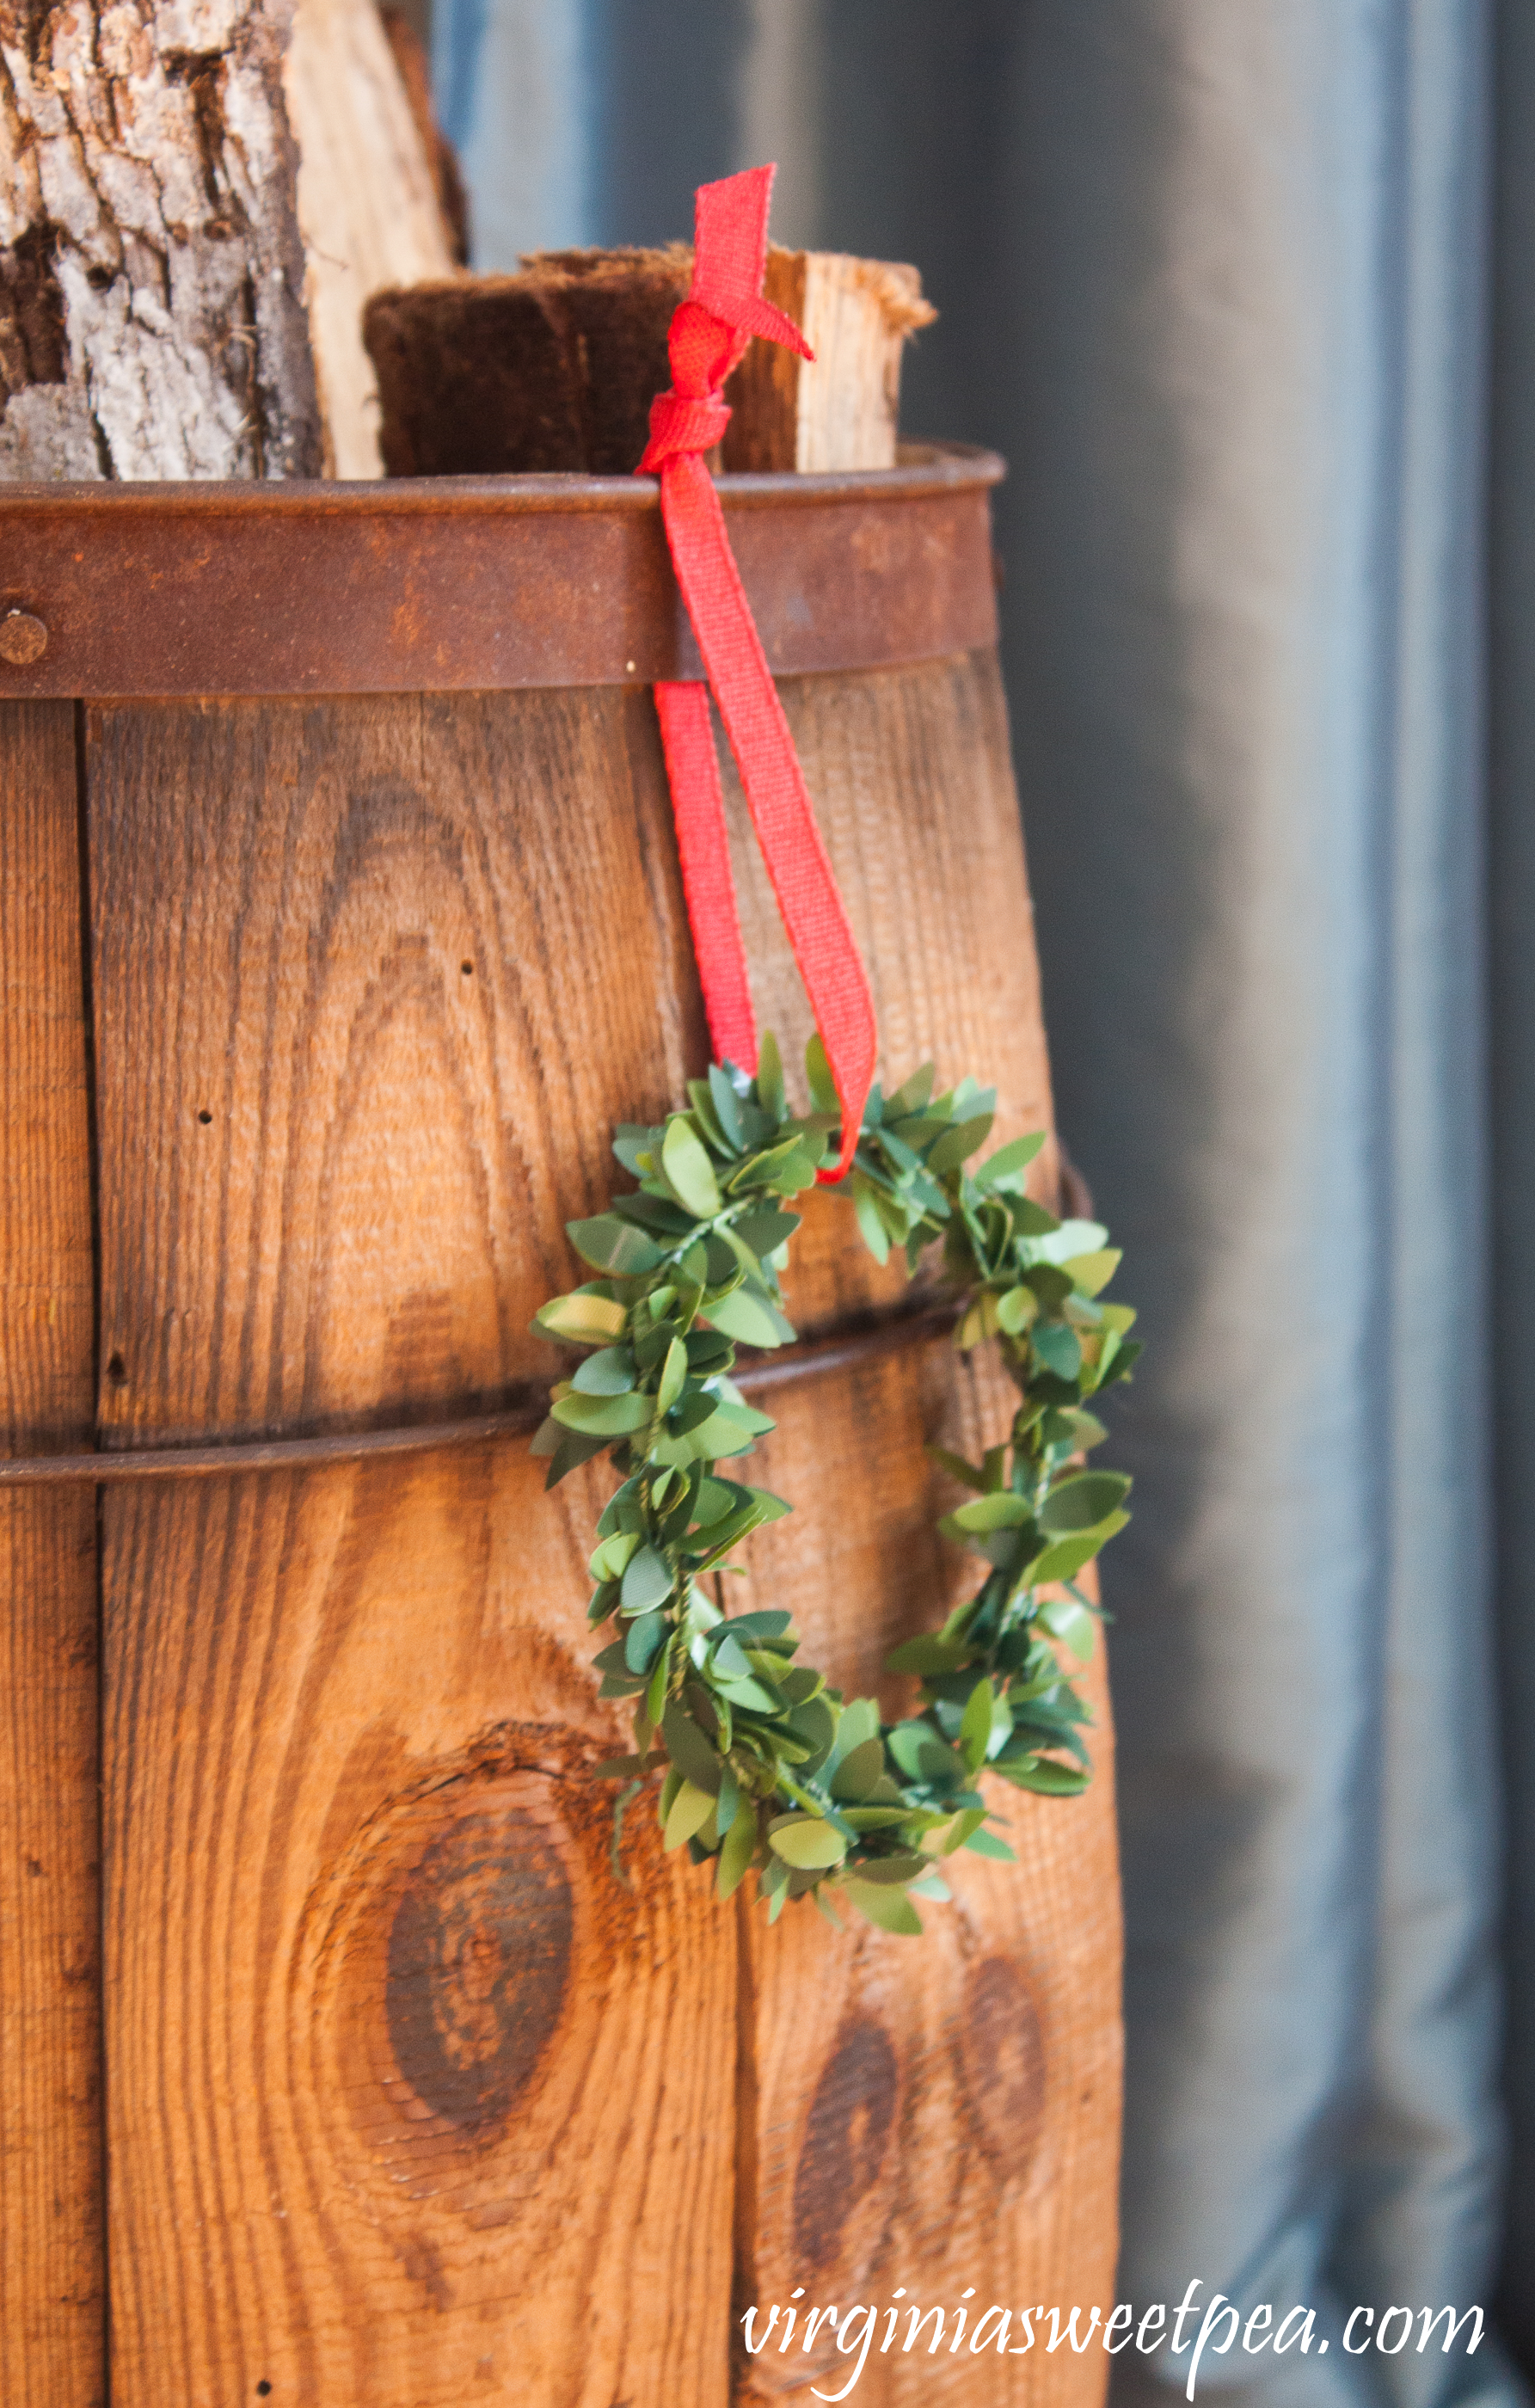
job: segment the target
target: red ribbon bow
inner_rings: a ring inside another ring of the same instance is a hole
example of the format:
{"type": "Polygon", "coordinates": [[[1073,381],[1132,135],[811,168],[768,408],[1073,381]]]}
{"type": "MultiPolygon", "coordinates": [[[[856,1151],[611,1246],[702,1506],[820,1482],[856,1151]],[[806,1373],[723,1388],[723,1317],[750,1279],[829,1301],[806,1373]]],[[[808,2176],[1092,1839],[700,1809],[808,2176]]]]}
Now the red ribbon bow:
{"type": "MultiPolygon", "coordinates": [[[[700,187],[696,197],[695,265],[689,294],[674,312],[667,341],[674,385],[652,404],[650,439],[637,473],[660,472],[663,514],[674,568],[739,774],[754,826],[842,1108],[841,1150],[837,1168],[817,1176],[839,1181],[851,1165],[875,1064],[877,1039],[872,996],[730,546],[714,483],[699,456],[721,439],[730,415],[720,391],[755,334],[812,357],[798,328],[762,298],[772,165],[700,187]]],[[[723,795],[705,685],[669,681],[654,688],[672,795],[684,889],[714,1054],[753,1070],[759,1051],[729,856],[723,795]]]]}

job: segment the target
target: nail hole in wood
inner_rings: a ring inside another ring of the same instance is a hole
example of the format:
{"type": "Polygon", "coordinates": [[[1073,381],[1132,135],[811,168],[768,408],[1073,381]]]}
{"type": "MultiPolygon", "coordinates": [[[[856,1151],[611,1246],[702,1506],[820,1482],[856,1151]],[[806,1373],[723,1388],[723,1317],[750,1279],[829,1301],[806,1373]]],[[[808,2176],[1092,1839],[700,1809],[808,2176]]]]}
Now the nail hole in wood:
{"type": "Polygon", "coordinates": [[[473,975],[473,963],[466,959],[461,965],[461,971],[463,976],[469,977],[473,975]]]}
{"type": "Polygon", "coordinates": [[[121,1386],[126,1383],[126,1373],[123,1356],[120,1352],[113,1352],[108,1357],[106,1368],[108,1381],[115,1385],[121,1386]]]}
{"type": "Polygon", "coordinates": [[[269,2395],[272,2389],[272,2384],[265,2378],[258,2382],[255,2387],[258,2396],[263,2397],[269,2395]]]}
{"type": "Polygon", "coordinates": [[[210,1111],[205,1108],[200,1110],[197,1114],[198,1122],[204,1125],[210,1125],[213,1117],[210,1111]]]}

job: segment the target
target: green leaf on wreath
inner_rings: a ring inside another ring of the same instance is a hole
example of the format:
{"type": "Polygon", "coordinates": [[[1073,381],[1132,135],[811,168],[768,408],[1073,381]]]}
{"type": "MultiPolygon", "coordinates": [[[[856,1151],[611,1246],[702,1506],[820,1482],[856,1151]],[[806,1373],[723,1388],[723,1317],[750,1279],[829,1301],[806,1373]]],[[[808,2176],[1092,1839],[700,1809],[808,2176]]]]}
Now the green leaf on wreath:
{"type": "Polygon", "coordinates": [[[1081,1535],[1054,1542],[1027,1567],[1028,1584],[1032,1586],[1067,1582],[1074,1578],[1129,1521],[1129,1514],[1117,1512],[1081,1535]]]}
{"type": "Polygon", "coordinates": [[[1033,1510],[1027,1499],[1010,1490],[1000,1489],[991,1491],[955,1509],[940,1526],[954,1534],[969,1537],[1001,1528],[1014,1528],[1024,1526],[1034,1518],[1033,1510]]]}
{"type": "Polygon", "coordinates": [[[829,1869],[841,1863],[846,1854],[846,1842],[830,1823],[809,1815],[778,1818],[769,1826],[768,1839],[771,1849],[788,1865],[798,1870],[829,1869]]]}
{"type": "Polygon", "coordinates": [[[756,1076],[756,1088],[763,1109],[776,1124],[783,1117],[786,1107],[785,1088],[781,1057],[776,1040],[771,1032],[766,1032],[761,1039],[756,1076]]]}
{"type": "Polygon", "coordinates": [[[695,1786],[716,1795],[722,1780],[722,1760],[682,1705],[674,1699],[667,1704],[660,1732],[671,1762],[695,1786]]]}
{"type": "Polygon", "coordinates": [[[666,1178],[681,1203],[700,1220],[711,1220],[721,1210],[722,1202],[713,1167],[703,1145],[682,1116],[675,1114],[668,1122],[662,1148],[662,1166],[666,1178]]]}
{"type": "Polygon", "coordinates": [[[572,1384],[578,1392],[590,1395],[610,1396],[630,1392],[636,1385],[637,1369],[633,1353],[627,1347],[609,1346],[584,1359],[574,1373],[572,1384]]]}
{"type": "Polygon", "coordinates": [[[921,1936],[924,1928],[920,1916],[902,1889],[876,1885],[847,1877],[840,1885],[851,1903],[869,1921],[885,1931],[905,1936],[921,1936]]]}
{"type": "Polygon", "coordinates": [[[831,1778],[830,1788],[834,1799],[854,1803],[866,1799],[882,1771],[884,1757],[882,1741],[876,1736],[863,1741],[840,1758],[831,1778]]]}
{"type": "Polygon", "coordinates": [[[970,1773],[979,1770],[985,1761],[993,1729],[995,1695],[990,1680],[984,1678],[978,1682],[965,1708],[958,1730],[958,1751],[970,1773]]]}
{"type": "Polygon", "coordinates": [[[1074,1381],[1082,1369],[1083,1355],[1081,1342],[1076,1331],[1065,1321],[1035,1320],[1028,1339],[1034,1356],[1049,1370],[1064,1381],[1074,1381]]]}
{"type": "Polygon", "coordinates": [[[1045,1140],[1042,1130],[1013,1140],[998,1149],[975,1174],[977,1184],[984,1190],[998,1190],[1005,1182],[1020,1177],[1042,1149],[1045,1140]]]}
{"type": "Polygon", "coordinates": [[[1112,1280],[1123,1258],[1121,1250],[1109,1248],[1068,1257],[1060,1267],[1071,1277],[1076,1287],[1088,1297],[1096,1297],[1112,1280]]]}
{"type": "Polygon", "coordinates": [[[606,1397],[589,1397],[573,1393],[558,1399],[552,1408],[553,1419],[568,1429],[603,1440],[628,1434],[646,1426],[653,1417],[653,1400],[635,1393],[606,1397]]]}
{"type": "Polygon", "coordinates": [[[667,1635],[667,1617],[658,1612],[641,1615],[630,1623],[624,1643],[624,1659],[627,1671],[642,1678],[650,1672],[655,1658],[667,1635]]]}
{"type": "Polygon", "coordinates": [[[712,1796],[684,1779],[679,1788],[667,1817],[664,1837],[664,1847],[669,1852],[696,1835],[711,1817],[714,1803],[712,1796]]]}
{"type": "Polygon", "coordinates": [[[664,1362],[656,1392],[655,1408],[657,1414],[664,1415],[676,1404],[681,1396],[688,1374],[688,1357],[686,1346],[679,1337],[670,1341],[664,1362]]]}
{"type": "Polygon", "coordinates": [[[662,1250],[642,1231],[611,1212],[567,1224],[567,1232],[577,1252],[595,1268],[621,1277],[638,1276],[657,1267],[663,1260],[662,1250]]]}
{"type": "Polygon", "coordinates": [[[795,1335],[787,1323],[770,1306],[739,1287],[724,1298],[704,1307],[707,1319],[712,1326],[742,1343],[766,1349],[776,1348],[795,1335]]]}
{"type": "Polygon", "coordinates": [[[920,1721],[908,1721],[896,1726],[887,1738],[888,1751],[901,1770],[914,1783],[944,1789],[964,1785],[968,1778],[968,1770],[962,1758],[920,1721]]]}
{"type": "Polygon", "coordinates": [[[998,1768],[1014,1785],[1046,1796],[1069,1797],[1081,1794],[1088,1784],[1088,1774],[1084,1771],[1039,1756],[1020,1763],[998,1768]]]}
{"type": "Polygon", "coordinates": [[[814,1105],[819,1111],[840,1114],[841,1104],[820,1035],[816,1032],[808,1042],[805,1058],[807,1077],[814,1105]]]}
{"type": "Polygon", "coordinates": [[[1053,1539],[1095,1527],[1118,1509],[1133,1484],[1127,1476],[1109,1471],[1084,1471],[1056,1483],[1036,1515],[1041,1530],[1053,1539]]]}
{"type": "Polygon", "coordinates": [[[933,1173],[939,1175],[956,1168],[983,1145],[991,1129],[993,1115],[987,1112],[967,1120],[949,1129],[940,1138],[926,1156],[926,1167],[933,1173]]]}
{"type": "Polygon", "coordinates": [[[1051,1600],[1041,1609],[1039,1619],[1054,1635],[1069,1647],[1080,1661],[1085,1663],[1093,1655],[1097,1639],[1097,1620],[1086,1608],[1069,1598],[1051,1600]]]}
{"type": "Polygon", "coordinates": [[[652,1544],[644,1544],[629,1559],[623,1574],[621,1612],[630,1615],[650,1612],[663,1605],[672,1594],[676,1585],[675,1572],[664,1555],[652,1544]]]}
{"type": "Polygon", "coordinates": [[[768,1207],[757,1210],[744,1215],[735,1226],[738,1234],[762,1262],[788,1243],[801,1225],[802,1215],[768,1207]]]}
{"type": "Polygon", "coordinates": [[[572,1343],[606,1344],[623,1331],[626,1317],[625,1308],[611,1298],[578,1290],[549,1301],[535,1317],[532,1326],[541,1334],[572,1343]]]}
{"type": "Polygon", "coordinates": [[[757,1842],[756,1816],[743,1804],[726,1831],[720,1851],[715,1896],[722,1901],[730,1898],[739,1886],[751,1864],[757,1842]]]}

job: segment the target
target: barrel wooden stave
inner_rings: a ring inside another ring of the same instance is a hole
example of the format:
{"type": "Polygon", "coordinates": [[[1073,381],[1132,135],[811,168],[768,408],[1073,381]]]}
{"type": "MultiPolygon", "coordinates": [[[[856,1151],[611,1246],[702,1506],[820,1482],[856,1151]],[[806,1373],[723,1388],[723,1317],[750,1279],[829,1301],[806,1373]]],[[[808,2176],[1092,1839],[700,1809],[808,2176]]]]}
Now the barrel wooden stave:
{"type": "MultiPolygon", "coordinates": [[[[95,2408],[103,2396],[104,2272],[102,2260],[96,1552],[93,1497],[44,1491],[0,1498],[0,2398],[34,2408],[95,2408]]],[[[0,1084],[6,1132],[0,1190],[0,1441],[7,1455],[39,1455],[89,1441],[93,1408],[94,1312],[90,1169],[89,1054],[81,963],[81,898],[74,705],[48,700],[0,704],[0,799],[6,874],[0,887],[0,1084]]]]}
{"type": "MultiPolygon", "coordinates": [[[[710,1874],[658,1857],[650,1806],[635,1817],[635,1898],[606,1882],[598,1844],[610,1794],[576,1777],[618,1734],[586,1670],[583,1559],[608,1473],[589,1470],[545,1500],[536,1466],[515,1448],[482,1457],[108,1495],[105,1513],[116,2398],[221,2398],[246,2378],[368,2408],[509,2390],[607,2405],[653,2393],[713,2407],[727,2385],[733,2153],[738,2306],[832,2276],[980,2304],[1107,2303],[1112,2277],[1116,1935],[1109,1764],[1084,1801],[1011,1801],[1022,1869],[968,1865],[921,1944],[712,1907],[710,1874]],[[514,2002],[500,2020],[429,1935],[434,1895],[473,1898],[499,1833],[528,1858],[542,1963],[564,1933],[566,1972],[517,1987],[514,1928],[491,1899],[474,1959],[514,2002]],[[890,2135],[848,2216],[816,2188],[849,2097],[867,2160],[886,2095],[890,2135]],[[1029,2145],[1020,2174],[987,2120],[986,2033],[1002,2033],[1029,2145]],[[392,1951],[418,2004],[403,2043],[387,2013],[392,1951]],[[442,2091],[442,2051],[481,2061],[490,2071],[442,2091]]],[[[706,1054],[649,697],[615,689],[472,697],[93,708],[86,724],[102,1136],[103,1421],[116,1444],[445,1412],[555,1364],[525,1322],[575,1271],[561,1225],[607,1193],[610,1123],[663,1111],[706,1054]]],[[[996,662],[985,654],[785,688],[809,780],[877,989],[895,1080],[922,1059],[1003,1081],[998,1138],[1047,1121],[1049,1079],[996,662]]],[[[781,1428],[745,1469],[795,1499],[795,1515],[753,1541],[747,1596],[791,1605],[813,1659],[850,1691],[881,1684],[883,1654],[967,1579],[929,1527],[947,1497],[920,1449],[1000,1437],[1008,1401],[932,1350],[774,1399],[781,1428]]],[[[792,1310],[811,1328],[900,1293],[901,1273],[869,1265],[841,1201],[810,1201],[792,1310]]],[[[1099,2353],[958,2360],[977,2400],[1092,2402],[1106,2363],[1099,2353]]],[[[794,1039],[804,1013],[760,868],[741,853],[742,907],[764,1018],[794,1039]]],[[[870,2361],[871,2398],[935,2379],[927,2358],[870,2361]]]]}
{"type": "MultiPolygon", "coordinates": [[[[857,1927],[839,1939],[804,1913],[746,1917],[753,2003],[753,2202],[738,2201],[738,2302],[770,2305],[878,2302],[882,2338],[897,2286],[907,2289],[892,2354],[871,2356],[857,2390],[874,2401],[1095,2402],[1107,2380],[1103,2351],[975,2355],[902,2351],[910,2300],[968,2312],[1053,2304],[1112,2307],[1116,2241],[1120,1937],[1111,1719],[1101,1655],[1086,1684],[1097,1713],[1094,1784],[1080,1800],[1040,1800],[988,1784],[1020,1859],[1016,1870],[964,1856],[944,1865],[956,1904],[925,1906],[921,1943],[857,1927]]],[[[1023,840],[996,654],[984,651],[897,671],[793,681],[784,698],[831,856],[876,991],[887,1085],[932,1057],[944,1085],[968,1073],[998,1085],[996,1142],[1054,1124],[1023,840]]],[[[924,1455],[930,1444],[978,1456],[1005,1436],[1017,1398],[994,1365],[939,1345],[861,1369],[774,1404],[779,1428],[757,1450],[758,1478],[796,1503],[795,1513],[756,1535],[737,1604],[791,1606],[811,1659],[849,1695],[877,1693],[887,1713],[911,1710],[915,1684],[883,1671],[889,1648],[938,1622],[982,1576],[933,1526],[959,1494],[924,1455]]],[[[811,1199],[789,1281],[791,1317],[806,1328],[902,1296],[904,1271],[871,1265],[839,1198],[811,1199]]],[[[802,1042],[809,1022],[738,787],[731,789],[733,853],[759,1015],[802,1042]]],[[[849,2368],[822,2340],[807,2359],[800,2336],[738,2368],[742,2400],[809,2400],[813,2382],[836,2390],[849,2368]]],[[[1036,1191],[1054,1202],[1058,1159],[1052,1140],[1032,1174],[1036,1191]]]]}
{"type": "MultiPolygon", "coordinates": [[[[1025,2339],[1017,2310],[1041,2303],[1109,2312],[1114,2293],[1120,2058],[1117,1845],[1112,1805],[1112,1737],[1101,1651],[1084,1684],[1095,1711],[1093,1786],[1073,1801],[1026,1798],[993,1779],[984,1787],[1019,1861],[1014,1868],[962,1855],[942,1864],[955,1902],[920,1905],[926,1929],[921,1942],[881,1934],[850,1914],[843,1937],[806,1913],[787,1912],[773,1929],[756,1911],[743,1916],[753,2031],[752,2199],[738,2200],[738,2303],[757,2305],[759,2332],[771,2307],[860,2304],[901,2310],[891,2354],[871,2356],[857,2388],[875,2401],[1091,2402],[1100,2397],[1107,2363],[1097,2344],[1086,2357],[959,2353],[903,2352],[911,2305],[967,2310],[971,2327],[990,2305],[1014,2310],[1009,2343],[1025,2339]]],[[[936,1621],[979,1583],[980,1568],[937,1537],[931,1518],[958,1494],[931,1478],[924,1443],[978,1454],[1005,1432],[1011,1409],[1007,1383],[935,1349],[859,1369],[811,1395],[789,1393],[757,1460],[766,1484],[800,1500],[793,1516],[760,1534],[736,1607],[793,1605],[808,1655],[849,1695],[879,1691],[887,1713],[910,1711],[915,1684],[882,1672],[887,1648],[936,1621]]],[[[812,2384],[836,2390],[850,2369],[825,2339],[806,2356],[802,2326],[786,2354],[773,2347],[739,2370],[743,2401],[809,2401],[812,2384]]]]}
{"type": "Polygon", "coordinates": [[[447,2408],[466,2397],[562,2399],[591,2408],[647,2393],[723,2408],[734,2126],[735,1932],[637,1820],[626,1891],[610,1877],[609,1793],[585,1775],[614,1737],[580,1657],[575,1604],[587,1497],[543,1500],[538,1468],[519,1449],[122,1495],[107,1529],[109,1808],[108,1891],[114,2401],[283,2397],[380,2408],[447,2408]]]}
{"type": "MultiPolygon", "coordinates": [[[[997,1086],[997,1140],[1053,1125],[1050,1078],[1027,879],[997,656],[989,648],[901,668],[785,681],[781,690],[826,843],[870,981],[879,1019],[882,1078],[889,1090],[931,1059],[943,1087],[968,1074],[997,1086]]],[[[758,1024],[778,1033],[793,1079],[813,1025],[732,764],[725,779],[735,874],[758,1024]]],[[[908,1283],[898,1262],[877,1268],[839,1207],[814,1216],[796,1242],[793,1276],[796,1326],[811,1332],[854,1312],[901,1298],[908,1283]]],[[[1053,1196],[1056,1172],[1053,1137],[1032,1175],[1038,1194],[1053,1196]]]]}
{"type": "MultiPolygon", "coordinates": [[[[600,2407],[652,2385],[705,2408],[724,2397],[735,2073],[735,1928],[642,1831],[632,1894],[607,1871],[610,1793],[581,1771],[623,1741],[589,1674],[583,1568],[603,1483],[591,1471],[546,1499],[541,1467],[522,1449],[107,1495],[104,1516],[114,2399],[127,2407],[251,2392],[386,2408],[513,2390],[600,2407]],[[532,1883],[535,1951],[486,1866],[498,1855],[532,1883]],[[416,2004],[392,2014],[392,1961],[416,2004]]],[[[418,702],[138,707],[91,713],[86,773],[97,894],[95,985],[102,1085],[104,1421],[116,1442],[432,1412],[558,1366],[526,1322],[570,1268],[562,1219],[602,1199],[610,1124],[674,1090],[693,1013],[658,752],[644,696],[611,692],[418,702]]]]}
{"type": "Polygon", "coordinates": [[[558,1369],[556,1352],[526,1329],[536,1305],[572,1279],[565,1218],[598,1209],[618,1171],[608,1148],[615,1120],[664,1110],[704,1045],[652,703],[637,689],[92,708],[87,718],[89,810],[95,883],[102,1209],[102,1425],[110,1443],[411,1418],[558,1369]]]}

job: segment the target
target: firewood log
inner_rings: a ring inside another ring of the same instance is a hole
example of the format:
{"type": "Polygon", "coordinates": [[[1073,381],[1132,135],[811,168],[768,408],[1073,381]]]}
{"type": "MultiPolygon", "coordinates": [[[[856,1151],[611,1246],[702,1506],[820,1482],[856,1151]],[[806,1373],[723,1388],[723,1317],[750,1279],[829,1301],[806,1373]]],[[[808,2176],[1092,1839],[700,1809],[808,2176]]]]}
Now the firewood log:
{"type": "MultiPolygon", "coordinates": [[[[664,251],[555,251],[525,259],[522,275],[466,278],[376,294],[365,311],[364,335],[379,373],[384,464],[392,476],[573,470],[619,475],[633,469],[644,448],[650,399],[669,382],[666,340],[671,315],[691,280],[692,251],[679,245],[664,251]]],[[[767,296],[805,328],[817,355],[814,365],[755,343],[726,389],[734,415],[722,450],[725,469],[864,469],[895,463],[900,354],[907,337],[933,318],[914,267],[774,248],[769,254],[767,296]]]]}
{"type": "Polygon", "coordinates": [[[379,13],[428,160],[455,265],[467,266],[469,256],[469,213],[467,194],[455,150],[437,120],[428,50],[402,7],[384,5],[379,13]]]}
{"type": "Polygon", "coordinates": [[[377,384],[360,333],[364,305],[376,288],[452,274],[461,252],[462,224],[455,228],[446,212],[445,143],[426,139],[431,123],[423,61],[413,59],[415,93],[409,91],[400,67],[401,50],[411,38],[404,24],[387,28],[372,0],[299,0],[283,77],[288,108],[300,155],[296,204],[307,265],[306,294],[323,432],[324,473],[342,479],[380,475],[377,384]]]}
{"type": "Polygon", "coordinates": [[[281,60],[290,10],[284,0],[178,0],[148,10],[5,3],[0,28],[0,478],[278,478],[316,472],[321,459],[320,429],[303,299],[304,268],[294,212],[294,155],[281,93],[281,60]]]}
{"type": "Polygon", "coordinates": [[[734,414],[723,446],[725,469],[820,471],[888,467],[896,463],[901,356],[907,338],[936,317],[914,267],[833,253],[793,251],[773,247],[769,253],[764,296],[802,329],[815,355],[809,363],[781,346],[757,342],[750,347],[727,391],[734,414]]]}

